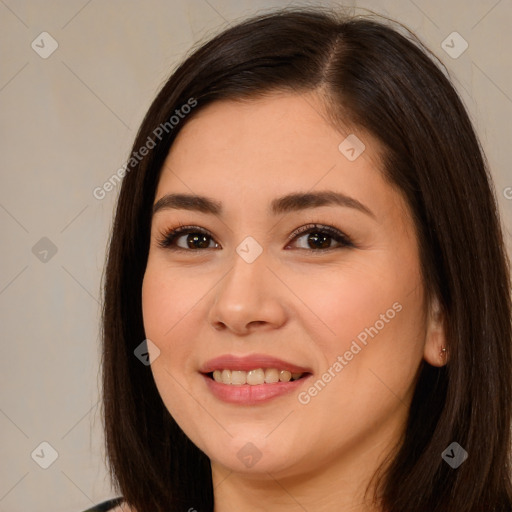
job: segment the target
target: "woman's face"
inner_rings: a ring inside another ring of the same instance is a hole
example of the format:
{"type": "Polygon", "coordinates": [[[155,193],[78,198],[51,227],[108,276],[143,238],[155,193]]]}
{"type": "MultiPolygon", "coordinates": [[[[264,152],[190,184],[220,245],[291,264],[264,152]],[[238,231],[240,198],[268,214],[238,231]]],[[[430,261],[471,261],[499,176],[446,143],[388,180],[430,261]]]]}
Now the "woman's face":
{"type": "Polygon", "coordinates": [[[247,102],[218,101],[199,112],[180,132],[166,160],[156,192],[149,256],[142,289],[144,325],[152,359],[151,370],[165,406],[189,438],[212,459],[212,466],[238,472],[290,476],[366,459],[373,464],[401,434],[422,357],[436,365],[438,348],[428,326],[415,232],[409,211],[400,194],[381,178],[377,141],[363,132],[340,133],[327,122],[319,98],[313,94],[279,94],[247,102]],[[173,239],[167,247],[158,246],[167,232],[180,226],[193,226],[173,239]],[[354,134],[366,145],[364,150],[354,142],[354,134]]]}

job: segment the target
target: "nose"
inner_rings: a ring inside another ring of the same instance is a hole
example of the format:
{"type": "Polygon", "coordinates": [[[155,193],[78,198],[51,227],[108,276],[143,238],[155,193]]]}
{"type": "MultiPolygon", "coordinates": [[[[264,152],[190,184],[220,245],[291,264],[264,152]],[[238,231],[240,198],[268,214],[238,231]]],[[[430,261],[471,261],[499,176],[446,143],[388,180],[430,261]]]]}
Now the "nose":
{"type": "Polygon", "coordinates": [[[245,335],[256,330],[260,332],[281,327],[286,321],[287,317],[284,293],[283,286],[268,267],[264,252],[255,261],[249,263],[236,254],[232,268],[228,271],[215,288],[212,296],[213,303],[209,311],[208,320],[214,329],[219,331],[228,330],[237,335],[245,335]]]}

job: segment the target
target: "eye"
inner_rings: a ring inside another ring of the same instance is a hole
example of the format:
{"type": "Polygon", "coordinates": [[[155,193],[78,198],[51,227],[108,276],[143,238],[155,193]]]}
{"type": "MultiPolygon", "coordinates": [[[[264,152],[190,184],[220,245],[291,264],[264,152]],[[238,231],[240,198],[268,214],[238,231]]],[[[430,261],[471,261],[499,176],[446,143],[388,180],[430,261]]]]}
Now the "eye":
{"type": "Polygon", "coordinates": [[[290,235],[289,240],[299,240],[305,237],[305,245],[310,244],[312,247],[299,247],[312,252],[319,252],[348,247],[354,247],[352,240],[346,235],[334,227],[315,224],[311,224],[299,228],[290,235]],[[332,240],[338,243],[338,247],[332,247],[331,244],[332,240]]]}
{"type": "MultiPolygon", "coordinates": [[[[350,247],[355,247],[350,238],[334,227],[315,224],[309,224],[298,229],[293,232],[288,239],[289,241],[298,240],[307,237],[305,244],[311,244],[311,247],[298,247],[311,252],[323,252],[335,249],[350,247]],[[339,245],[332,248],[331,243],[333,240],[339,245]]],[[[221,247],[213,239],[206,229],[196,226],[182,226],[160,233],[161,236],[157,243],[159,247],[177,251],[194,251],[198,249],[215,249],[221,247]]],[[[288,244],[286,248],[291,247],[288,244]]]]}
{"type": "Polygon", "coordinates": [[[210,247],[209,244],[213,240],[207,231],[197,226],[181,226],[179,227],[160,234],[162,235],[158,243],[159,247],[175,250],[182,250],[207,249],[219,247],[219,244],[214,242],[214,247],[210,247]],[[180,246],[180,239],[185,239],[180,246]]]}

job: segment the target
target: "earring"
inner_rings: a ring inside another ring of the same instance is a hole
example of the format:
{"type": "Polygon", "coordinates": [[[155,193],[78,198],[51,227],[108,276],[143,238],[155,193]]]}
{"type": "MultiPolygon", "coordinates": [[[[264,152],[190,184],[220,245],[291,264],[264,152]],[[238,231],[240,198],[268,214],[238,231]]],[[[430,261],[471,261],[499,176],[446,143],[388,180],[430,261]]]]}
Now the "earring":
{"type": "Polygon", "coordinates": [[[444,347],[442,347],[440,352],[440,356],[443,358],[446,357],[447,353],[447,349],[444,347]]]}

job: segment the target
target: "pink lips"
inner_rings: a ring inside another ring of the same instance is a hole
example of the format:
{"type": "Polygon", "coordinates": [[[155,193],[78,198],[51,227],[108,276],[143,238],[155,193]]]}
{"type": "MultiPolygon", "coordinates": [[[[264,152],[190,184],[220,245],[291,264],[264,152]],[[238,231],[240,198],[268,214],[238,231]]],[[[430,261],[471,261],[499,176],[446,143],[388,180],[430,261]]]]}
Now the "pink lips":
{"type": "Polygon", "coordinates": [[[272,399],[292,392],[304,384],[305,380],[311,377],[311,369],[299,366],[277,358],[260,354],[253,355],[241,357],[232,355],[223,355],[208,361],[201,367],[200,371],[210,392],[217,398],[225,402],[240,405],[253,405],[267,402],[272,399]],[[275,368],[281,370],[287,370],[293,373],[302,373],[307,374],[296,381],[269,383],[258,385],[230,385],[214,381],[208,374],[216,370],[226,369],[248,371],[260,368],[275,368]]]}

